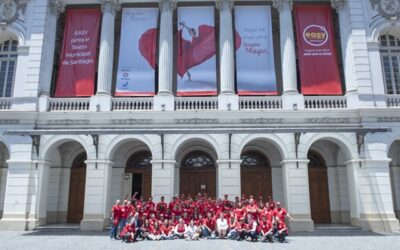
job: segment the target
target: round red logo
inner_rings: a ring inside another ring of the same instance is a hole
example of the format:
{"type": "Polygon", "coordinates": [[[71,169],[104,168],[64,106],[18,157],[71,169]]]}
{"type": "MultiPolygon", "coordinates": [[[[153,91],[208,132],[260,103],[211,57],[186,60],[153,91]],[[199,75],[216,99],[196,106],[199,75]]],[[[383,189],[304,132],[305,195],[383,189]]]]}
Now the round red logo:
{"type": "Polygon", "coordinates": [[[325,44],[328,40],[328,33],[325,27],[324,26],[314,25],[310,25],[306,27],[303,32],[303,38],[307,44],[308,44],[312,46],[321,46],[325,44]]]}

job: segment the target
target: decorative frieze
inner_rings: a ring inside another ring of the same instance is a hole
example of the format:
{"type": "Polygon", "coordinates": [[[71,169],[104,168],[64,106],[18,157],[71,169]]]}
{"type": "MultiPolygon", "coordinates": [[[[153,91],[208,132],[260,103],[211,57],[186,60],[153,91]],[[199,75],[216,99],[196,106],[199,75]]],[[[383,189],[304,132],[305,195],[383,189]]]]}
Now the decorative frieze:
{"type": "Polygon", "coordinates": [[[161,12],[171,12],[175,9],[177,4],[177,0],[160,0],[159,3],[159,7],[161,12]]]}
{"type": "Polygon", "coordinates": [[[215,1],[216,5],[216,8],[220,10],[222,10],[226,8],[230,10],[232,10],[234,6],[234,0],[217,0],[215,1]]]}
{"type": "Polygon", "coordinates": [[[285,9],[289,9],[292,10],[293,6],[293,0],[273,0],[273,7],[277,9],[279,12],[285,9]]]}
{"type": "Polygon", "coordinates": [[[101,9],[103,13],[105,12],[109,12],[114,15],[117,14],[115,13],[121,9],[121,5],[119,0],[100,0],[101,4],[101,9]]]}

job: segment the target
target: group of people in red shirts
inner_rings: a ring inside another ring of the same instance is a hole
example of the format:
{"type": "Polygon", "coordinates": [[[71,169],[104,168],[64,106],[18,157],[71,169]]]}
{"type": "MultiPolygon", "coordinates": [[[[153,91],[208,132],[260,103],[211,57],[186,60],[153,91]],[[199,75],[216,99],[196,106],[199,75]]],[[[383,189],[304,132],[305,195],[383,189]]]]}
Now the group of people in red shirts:
{"type": "Polygon", "coordinates": [[[205,194],[199,194],[193,197],[189,195],[174,196],[172,201],[167,204],[162,196],[158,203],[154,202],[152,196],[146,201],[136,198],[136,192],[130,201],[126,200],[122,202],[117,200],[111,211],[113,225],[110,232],[110,238],[119,239],[125,242],[134,242],[139,239],[158,240],[166,240],[177,239],[196,240],[200,238],[213,239],[219,238],[224,239],[256,241],[272,242],[276,241],[284,242],[289,232],[284,220],[293,220],[289,213],[270,197],[264,202],[261,196],[257,200],[252,196],[247,198],[243,195],[240,200],[237,196],[234,201],[229,200],[227,195],[222,199],[215,200],[205,194]]]}

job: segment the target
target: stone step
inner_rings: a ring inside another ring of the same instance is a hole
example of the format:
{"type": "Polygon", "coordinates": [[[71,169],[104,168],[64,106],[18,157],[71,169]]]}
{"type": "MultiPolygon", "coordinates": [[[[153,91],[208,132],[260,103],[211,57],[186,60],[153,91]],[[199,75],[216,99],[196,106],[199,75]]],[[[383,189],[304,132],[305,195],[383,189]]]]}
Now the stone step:
{"type": "Polygon", "coordinates": [[[67,223],[69,224],[50,224],[38,227],[36,227],[36,230],[80,230],[80,224],[71,224],[67,223]]]}
{"type": "Polygon", "coordinates": [[[341,224],[315,224],[315,231],[361,231],[361,229],[362,228],[349,225],[341,224]]]}

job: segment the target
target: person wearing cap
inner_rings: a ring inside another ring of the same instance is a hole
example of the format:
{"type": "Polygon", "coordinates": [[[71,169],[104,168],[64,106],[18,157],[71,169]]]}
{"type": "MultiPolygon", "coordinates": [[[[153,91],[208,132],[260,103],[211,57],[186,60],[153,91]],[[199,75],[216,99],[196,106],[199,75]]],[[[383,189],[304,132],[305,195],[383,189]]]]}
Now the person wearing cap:
{"type": "Polygon", "coordinates": [[[273,226],[272,222],[268,220],[266,215],[264,213],[261,217],[261,219],[259,222],[259,226],[261,237],[261,241],[263,242],[267,241],[271,243],[273,242],[273,226]]]}
{"type": "Polygon", "coordinates": [[[247,231],[247,240],[250,241],[257,241],[257,223],[256,219],[251,215],[253,214],[248,214],[247,217],[247,222],[248,220],[247,226],[248,224],[247,231]]]}
{"type": "Polygon", "coordinates": [[[220,213],[219,217],[216,222],[216,230],[220,239],[224,239],[226,235],[228,227],[228,222],[226,218],[224,217],[224,213],[220,213]]]}

